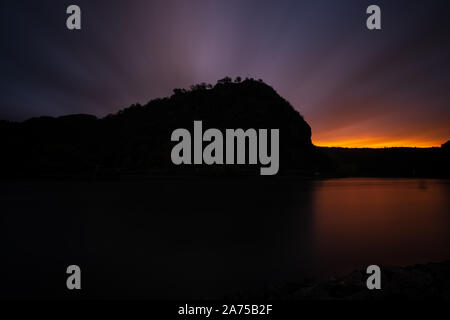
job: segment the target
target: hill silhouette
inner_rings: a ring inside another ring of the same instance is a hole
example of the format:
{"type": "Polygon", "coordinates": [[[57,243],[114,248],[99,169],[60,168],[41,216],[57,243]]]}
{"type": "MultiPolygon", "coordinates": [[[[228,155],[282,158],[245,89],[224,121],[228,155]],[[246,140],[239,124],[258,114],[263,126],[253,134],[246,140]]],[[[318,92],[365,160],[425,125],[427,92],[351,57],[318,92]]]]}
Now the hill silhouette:
{"type": "Polygon", "coordinates": [[[158,175],[259,175],[260,165],[174,165],[171,160],[171,151],[176,142],[171,142],[171,133],[178,128],[185,128],[192,132],[193,122],[201,119],[204,128],[216,128],[221,130],[242,128],[267,129],[280,129],[280,166],[278,174],[315,177],[368,176],[411,177],[450,177],[448,165],[450,158],[449,141],[440,148],[406,148],[360,149],[315,147],[311,141],[311,128],[299,113],[271,87],[261,80],[247,79],[243,81],[238,77],[235,81],[227,77],[212,85],[203,83],[192,86],[189,90],[175,88],[172,96],[153,100],[145,105],[136,104],[100,119],[90,115],[70,115],[58,117],[44,117],[34,118],[20,123],[0,121],[0,128],[2,156],[0,160],[0,178],[84,178],[105,179],[123,177],[142,177],[158,175]]]}
{"type": "Polygon", "coordinates": [[[448,152],[449,150],[450,152],[450,140],[441,145],[441,149],[448,152]]]}
{"type": "Polygon", "coordinates": [[[260,165],[185,165],[177,166],[172,163],[170,156],[172,148],[176,143],[171,141],[171,133],[178,128],[186,128],[191,131],[195,120],[203,121],[204,131],[208,128],[227,129],[241,129],[255,128],[280,129],[280,173],[293,172],[310,175],[314,170],[314,158],[315,149],[311,142],[311,128],[296,110],[272,88],[260,80],[248,79],[242,81],[238,78],[234,82],[229,78],[224,78],[215,85],[200,84],[192,86],[190,90],[176,89],[171,97],[153,100],[142,106],[137,104],[101,119],[88,115],[73,115],[58,117],[46,117],[34,118],[21,123],[1,122],[0,129],[3,140],[1,146],[5,156],[0,159],[3,176],[79,176],[112,177],[120,175],[171,174],[253,174],[259,170],[260,165]]]}

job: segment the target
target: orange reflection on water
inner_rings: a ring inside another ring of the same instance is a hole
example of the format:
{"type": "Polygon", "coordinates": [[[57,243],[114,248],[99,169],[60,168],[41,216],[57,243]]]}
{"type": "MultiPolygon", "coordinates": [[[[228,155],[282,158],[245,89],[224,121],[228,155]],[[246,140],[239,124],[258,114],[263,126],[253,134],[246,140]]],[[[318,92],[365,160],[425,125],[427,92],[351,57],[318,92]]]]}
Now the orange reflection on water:
{"type": "Polygon", "coordinates": [[[314,194],[314,228],[316,252],[320,264],[326,265],[338,273],[350,271],[357,268],[364,268],[371,264],[395,264],[404,265],[450,259],[450,182],[443,180],[396,179],[351,179],[335,179],[318,182],[319,186],[314,194]]]}

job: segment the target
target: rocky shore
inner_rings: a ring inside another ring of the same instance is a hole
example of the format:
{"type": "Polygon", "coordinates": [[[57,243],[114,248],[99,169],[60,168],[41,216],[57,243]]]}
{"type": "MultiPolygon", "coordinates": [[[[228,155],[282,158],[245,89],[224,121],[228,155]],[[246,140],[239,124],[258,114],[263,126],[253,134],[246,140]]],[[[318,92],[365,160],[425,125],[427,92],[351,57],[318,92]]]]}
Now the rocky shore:
{"type": "Polygon", "coordinates": [[[435,300],[450,300],[450,261],[424,264],[403,267],[393,266],[381,266],[381,290],[368,290],[366,286],[366,281],[368,276],[364,270],[358,270],[346,275],[337,277],[333,277],[321,282],[315,282],[311,280],[306,280],[301,283],[267,287],[260,292],[242,293],[232,296],[226,297],[230,299],[254,299],[277,300],[402,300],[418,299],[435,300]]]}

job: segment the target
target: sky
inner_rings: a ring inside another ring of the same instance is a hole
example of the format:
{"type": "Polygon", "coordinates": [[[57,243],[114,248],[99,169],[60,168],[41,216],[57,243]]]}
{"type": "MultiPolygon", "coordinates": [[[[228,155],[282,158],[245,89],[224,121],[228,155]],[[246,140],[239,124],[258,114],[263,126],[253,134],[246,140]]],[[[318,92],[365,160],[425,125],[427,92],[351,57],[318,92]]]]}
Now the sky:
{"type": "Polygon", "coordinates": [[[411,146],[420,147],[439,146],[450,138],[450,32],[449,5],[446,1],[364,0],[267,1],[261,0],[136,0],[130,1],[98,0],[42,1],[2,0],[0,4],[0,119],[19,121],[42,115],[55,116],[78,113],[87,113],[102,117],[136,103],[144,104],[155,98],[169,96],[174,88],[186,88],[199,82],[214,83],[225,76],[262,79],[293,105],[311,126],[313,144],[323,146],[365,147],[411,146]],[[66,7],[74,3],[82,9],[81,30],[71,31],[66,28],[66,7]],[[381,9],[382,30],[367,30],[366,25],[366,7],[376,3],[381,9]]]}

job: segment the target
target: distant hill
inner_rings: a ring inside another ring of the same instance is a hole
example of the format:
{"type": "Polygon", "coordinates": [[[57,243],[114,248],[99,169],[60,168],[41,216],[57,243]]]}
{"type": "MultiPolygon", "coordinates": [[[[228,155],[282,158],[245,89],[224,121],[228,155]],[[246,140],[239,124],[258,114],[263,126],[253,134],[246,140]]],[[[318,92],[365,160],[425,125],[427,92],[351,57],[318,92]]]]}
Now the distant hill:
{"type": "Polygon", "coordinates": [[[319,147],[318,152],[323,162],[320,171],[322,176],[355,177],[409,177],[450,178],[450,152],[442,148],[406,148],[408,147],[375,149],[367,148],[339,148],[319,147]]]}
{"type": "Polygon", "coordinates": [[[441,149],[446,151],[450,151],[450,141],[447,141],[447,142],[441,145],[441,149]]]}
{"type": "Polygon", "coordinates": [[[204,129],[211,128],[225,129],[276,128],[280,129],[280,173],[294,172],[309,175],[315,171],[314,160],[315,149],[311,142],[311,128],[297,111],[271,87],[261,81],[251,79],[231,81],[229,77],[218,81],[216,85],[201,84],[192,86],[190,90],[176,89],[171,97],[153,100],[144,106],[134,105],[101,119],[88,115],[72,115],[55,118],[51,117],[34,118],[21,123],[0,122],[2,157],[0,170],[3,176],[52,176],[113,177],[118,175],[171,174],[252,174],[259,170],[260,165],[205,165],[177,166],[173,164],[170,157],[171,151],[176,142],[171,142],[171,135],[174,129],[185,128],[192,130],[194,120],[202,120],[204,129]]]}

